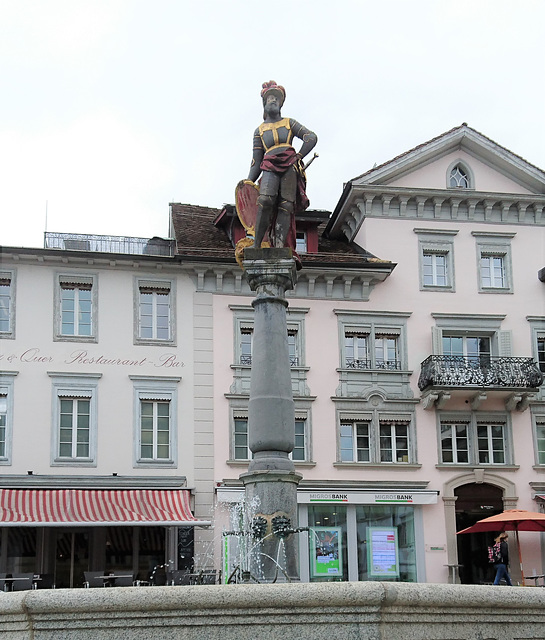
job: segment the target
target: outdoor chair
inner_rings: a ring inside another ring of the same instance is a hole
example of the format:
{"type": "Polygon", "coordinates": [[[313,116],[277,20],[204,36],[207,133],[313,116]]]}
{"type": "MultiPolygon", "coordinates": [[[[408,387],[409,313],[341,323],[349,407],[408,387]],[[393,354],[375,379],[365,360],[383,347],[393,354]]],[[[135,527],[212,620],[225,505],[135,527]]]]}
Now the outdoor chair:
{"type": "Polygon", "coordinates": [[[84,584],[83,582],[85,588],[91,588],[104,587],[104,581],[103,577],[104,575],[104,571],[85,571],[84,574],[84,584]]]}
{"type": "Polygon", "coordinates": [[[33,586],[34,573],[13,573],[12,576],[13,580],[12,585],[12,590],[15,591],[32,590],[33,586]]]}
{"type": "Polygon", "coordinates": [[[182,570],[175,570],[167,572],[167,584],[176,586],[183,585],[187,585],[191,584],[191,575],[188,571],[182,570]]]}
{"type": "Polygon", "coordinates": [[[53,574],[40,574],[39,579],[35,581],[35,589],[54,589],[54,578],[53,574]]]}
{"type": "Polygon", "coordinates": [[[5,573],[0,573],[0,591],[6,591],[8,583],[6,583],[5,579],[7,576],[7,574],[5,573]]]}

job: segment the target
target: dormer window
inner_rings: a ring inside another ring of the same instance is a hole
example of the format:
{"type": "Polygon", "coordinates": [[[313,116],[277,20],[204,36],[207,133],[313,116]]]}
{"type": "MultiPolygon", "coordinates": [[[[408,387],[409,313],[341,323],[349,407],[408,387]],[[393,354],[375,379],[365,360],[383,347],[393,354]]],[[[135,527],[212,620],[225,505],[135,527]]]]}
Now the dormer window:
{"type": "Polygon", "coordinates": [[[298,230],[296,233],[296,251],[299,253],[307,253],[307,232],[298,230]]]}
{"type": "Polygon", "coordinates": [[[449,177],[449,187],[454,188],[466,189],[470,188],[470,179],[467,170],[462,165],[458,163],[451,169],[449,177]]]}

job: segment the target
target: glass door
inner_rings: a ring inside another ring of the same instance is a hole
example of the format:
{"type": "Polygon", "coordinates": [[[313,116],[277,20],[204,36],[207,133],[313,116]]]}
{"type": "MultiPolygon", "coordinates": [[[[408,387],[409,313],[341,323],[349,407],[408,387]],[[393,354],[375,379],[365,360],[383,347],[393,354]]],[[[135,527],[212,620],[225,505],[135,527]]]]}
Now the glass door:
{"type": "Polygon", "coordinates": [[[54,582],[57,588],[76,588],[82,586],[84,579],[83,572],[88,570],[89,566],[89,532],[81,529],[63,529],[56,529],[55,564],[55,569],[54,582]]]}

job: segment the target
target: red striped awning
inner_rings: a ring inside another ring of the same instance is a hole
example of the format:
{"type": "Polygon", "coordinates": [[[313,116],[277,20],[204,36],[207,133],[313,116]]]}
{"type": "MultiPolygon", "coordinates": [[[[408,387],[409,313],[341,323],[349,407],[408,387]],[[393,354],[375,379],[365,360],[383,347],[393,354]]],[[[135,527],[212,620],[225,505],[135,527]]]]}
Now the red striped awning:
{"type": "Polygon", "coordinates": [[[121,525],[149,525],[182,526],[209,525],[209,522],[198,521],[190,512],[190,490],[109,490],[75,489],[0,489],[0,526],[33,526],[92,525],[96,526],[121,525]]]}

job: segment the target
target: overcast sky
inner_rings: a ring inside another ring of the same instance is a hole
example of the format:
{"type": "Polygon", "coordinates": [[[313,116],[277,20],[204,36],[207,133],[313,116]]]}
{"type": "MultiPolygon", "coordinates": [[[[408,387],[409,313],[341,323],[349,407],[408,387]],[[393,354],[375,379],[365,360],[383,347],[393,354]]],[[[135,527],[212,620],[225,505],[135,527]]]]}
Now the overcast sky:
{"type": "Polygon", "coordinates": [[[463,122],[545,170],[544,0],[299,0],[268,2],[229,0],[0,0],[0,244],[43,247],[43,230],[51,231],[148,237],[168,234],[168,203],[177,202],[219,207],[234,200],[234,186],[249,173],[253,130],[262,121],[261,84],[273,78],[288,92],[282,115],[295,118],[318,134],[317,159],[307,173],[311,208],[333,210],[345,181],[463,122]]]}

